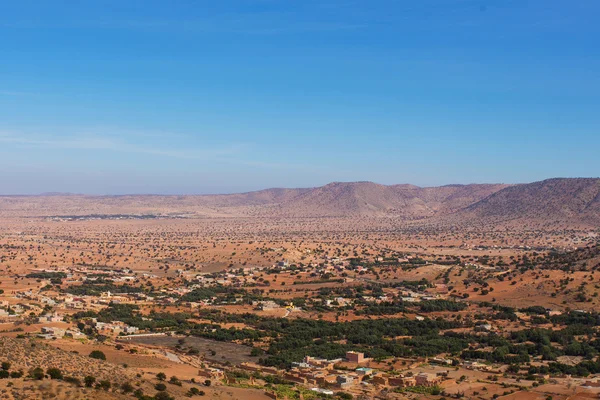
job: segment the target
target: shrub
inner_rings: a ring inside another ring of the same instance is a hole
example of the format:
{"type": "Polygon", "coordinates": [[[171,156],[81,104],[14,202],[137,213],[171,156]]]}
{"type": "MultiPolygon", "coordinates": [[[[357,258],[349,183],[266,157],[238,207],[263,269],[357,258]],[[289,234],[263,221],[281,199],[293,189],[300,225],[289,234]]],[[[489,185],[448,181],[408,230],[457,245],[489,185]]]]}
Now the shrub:
{"type": "Polygon", "coordinates": [[[128,382],[126,382],[121,385],[121,390],[125,393],[129,393],[133,392],[134,388],[132,384],[128,382]]]}
{"type": "Polygon", "coordinates": [[[61,370],[57,368],[48,368],[46,372],[47,375],[52,379],[62,380],[63,378],[63,374],[61,370]]]}
{"type": "Polygon", "coordinates": [[[162,392],[157,393],[154,397],[155,400],[173,400],[175,399],[166,392],[162,391],[162,392]]]}
{"type": "Polygon", "coordinates": [[[91,358],[102,360],[106,360],[106,356],[105,355],[102,351],[97,350],[93,350],[89,355],[90,359],[91,358]]]}
{"type": "Polygon", "coordinates": [[[260,356],[264,354],[264,351],[262,349],[255,347],[253,347],[251,351],[250,356],[260,356]]]}
{"type": "Polygon", "coordinates": [[[37,367],[37,368],[32,369],[29,373],[29,376],[34,379],[37,380],[43,380],[44,376],[44,372],[42,368],[37,367]]]}
{"type": "Polygon", "coordinates": [[[158,372],[156,376],[158,380],[162,381],[166,380],[166,374],[162,372],[158,372]]]}
{"type": "Polygon", "coordinates": [[[167,388],[165,384],[163,383],[158,383],[155,385],[155,389],[158,391],[166,391],[167,388]]]}
{"type": "Polygon", "coordinates": [[[63,378],[65,382],[73,384],[77,386],[81,386],[81,381],[77,378],[69,376],[63,378]]]}
{"type": "Polygon", "coordinates": [[[13,378],[21,378],[24,374],[22,370],[18,370],[20,371],[13,371],[10,373],[10,377],[13,378]]]}
{"type": "Polygon", "coordinates": [[[11,365],[11,363],[9,362],[2,362],[1,366],[2,370],[4,370],[8,371],[10,369],[11,365]]]}
{"type": "Polygon", "coordinates": [[[92,376],[86,376],[84,379],[85,386],[88,387],[92,387],[96,380],[96,378],[92,376]]]}
{"type": "Polygon", "coordinates": [[[199,395],[200,394],[200,390],[199,389],[195,387],[191,387],[188,392],[187,395],[191,397],[191,396],[195,395],[199,395]]]}
{"type": "Polygon", "coordinates": [[[10,373],[6,370],[0,370],[0,379],[5,379],[10,377],[10,373]]]}
{"type": "Polygon", "coordinates": [[[96,386],[96,387],[104,390],[107,391],[110,389],[111,385],[110,381],[105,380],[101,380],[96,386]]]}

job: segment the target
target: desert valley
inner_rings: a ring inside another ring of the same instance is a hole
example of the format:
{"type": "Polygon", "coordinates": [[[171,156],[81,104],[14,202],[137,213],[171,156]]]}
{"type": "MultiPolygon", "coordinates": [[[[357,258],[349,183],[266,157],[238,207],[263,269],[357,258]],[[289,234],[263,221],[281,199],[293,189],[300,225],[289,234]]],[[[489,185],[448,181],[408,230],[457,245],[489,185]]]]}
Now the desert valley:
{"type": "Polygon", "coordinates": [[[480,184],[422,188],[411,185],[386,186],[368,182],[338,183],[308,189],[273,189],[241,194],[189,196],[94,196],[63,194],[0,197],[0,398],[127,399],[213,398],[218,399],[578,399],[597,398],[600,392],[600,178],[564,178],[518,185],[480,184]]]}

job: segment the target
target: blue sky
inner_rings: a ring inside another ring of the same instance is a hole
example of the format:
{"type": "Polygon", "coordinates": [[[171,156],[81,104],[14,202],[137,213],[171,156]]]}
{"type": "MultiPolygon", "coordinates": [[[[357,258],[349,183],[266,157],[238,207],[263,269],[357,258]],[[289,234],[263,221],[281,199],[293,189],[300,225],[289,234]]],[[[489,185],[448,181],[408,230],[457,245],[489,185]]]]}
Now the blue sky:
{"type": "Polygon", "coordinates": [[[345,0],[165,1],[103,0],[93,1],[7,0],[0,2],[0,194],[30,194],[53,191],[99,194],[144,193],[226,193],[273,187],[308,187],[335,181],[369,180],[385,184],[411,183],[423,186],[479,182],[526,182],[559,176],[599,176],[600,122],[600,3],[596,0],[417,0],[345,0]]]}

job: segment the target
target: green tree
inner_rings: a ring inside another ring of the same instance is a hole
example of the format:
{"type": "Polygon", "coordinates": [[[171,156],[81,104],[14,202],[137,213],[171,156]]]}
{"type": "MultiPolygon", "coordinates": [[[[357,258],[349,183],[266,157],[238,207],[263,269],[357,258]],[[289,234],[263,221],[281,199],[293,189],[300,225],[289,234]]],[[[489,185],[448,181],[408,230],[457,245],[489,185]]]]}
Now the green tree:
{"type": "Polygon", "coordinates": [[[121,385],[121,389],[123,392],[124,393],[130,393],[134,391],[134,388],[132,384],[128,382],[126,382],[121,385]]]}
{"type": "Polygon", "coordinates": [[[92,387],[96,380],[96,378],[88,375],[84,379],[84,383],[86,387],[92,387]]]}
{"type": "Polygon", "coordinates": [[[158,383],[155,385],[155,389],[158,391],[163,392],[161,391],[166,391],[167,388],[165,384],[163,383],[158,383]]]}
{"type": "Polygon", "coordinates": [[[24,374],[22,370],[18,370],[20,371],[12,371],[10,374],[11,378],[21,378],[24,374]]]}
{"type": "Polygon", "coordinates": [[[48,368],[46,372],[50,377],[52,379],[58,380],[62,380],[63,378],[63,374],[61,370],[57,368],[48,368]]]}
{"type": "Polygon", "coordinates": [[[174,398],[164,391],[157,393],[154,397],[155,400],[174,400],[174,398]]]}
{"type": "Polygon", "coordinates": [[[102,351],[98,350],[93,350],[89,355],[90,359],[91,358],[102,360],[106,360],[106,356],[105,355],[102,351]]]}
{"type": "Polygon", "coordinates": [[[69,376],[65,376],[64,379],[65,382],[73,384],[77,386],[81,386],[81,382],[78,378],[69,376]]]}
{"type": "Polygon", "coordinates": [[[31,378],[32,378],[36,380],[43,380],[44,376],[44,372],[42,368],[37,367],[37,368],[32,369],[29,374],[31,378]]]}
{"type": "Polygon", "coordinates": [[[188,392],[187,395],[191,397],[191,396],[196,395],[204,395],[200,393],[205,393],[199,390],[199,389],[195,387],[191,387],[188,392]]]}

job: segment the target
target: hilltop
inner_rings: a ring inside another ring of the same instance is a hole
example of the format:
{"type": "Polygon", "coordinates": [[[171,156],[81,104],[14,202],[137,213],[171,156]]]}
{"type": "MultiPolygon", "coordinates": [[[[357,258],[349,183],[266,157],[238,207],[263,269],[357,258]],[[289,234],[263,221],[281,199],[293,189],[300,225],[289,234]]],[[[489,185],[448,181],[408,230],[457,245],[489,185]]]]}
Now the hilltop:
{"type": "Polygon", "coordinates": [[[0,216],[27,217],[48,217],[143,218],[256,217],[267,218],[354,218],[358,217],[379,218],[394,218],[408,221],[421,220],[432,222],[468,223],[514,221],[555,222],[571,222],[595,225],[600,221],[600,178],[555,178],[533,183],[509,185],[505,184],[476,184],[423,187],[408,184],[384,185],[371,182],[336,182],[313,188],[276,188],[244,193],[215,195],[132,195],[110,196],[67,195],[23,196],[0,196],[0,216]]]}
{"type": "Polygon", "coordinates": [[[594,224],[600,223],[600,178],[556,178],[533,183],[517,185],[505,188],[467,207],[457,215],[462,218],[469,220],[507,220],[512,219],[532,221],[544,221],[548,222],[561,221],[579,222],[594,224]]]}
{"type": "Polygon", "coordinates": [[[355,182],[345,183],[338,182],[311,189],[285,202],[280,203],[275,207],[265,209],[276,215],[302,217],[311,216],[315,217],[370,216],[395,216],[409,219],[424,218],[453,212],[484,198],[508,186],[501,184],[485,184],[457,185],[423,188],[407,184],[387,186],[370,182],[355,182]]]}

